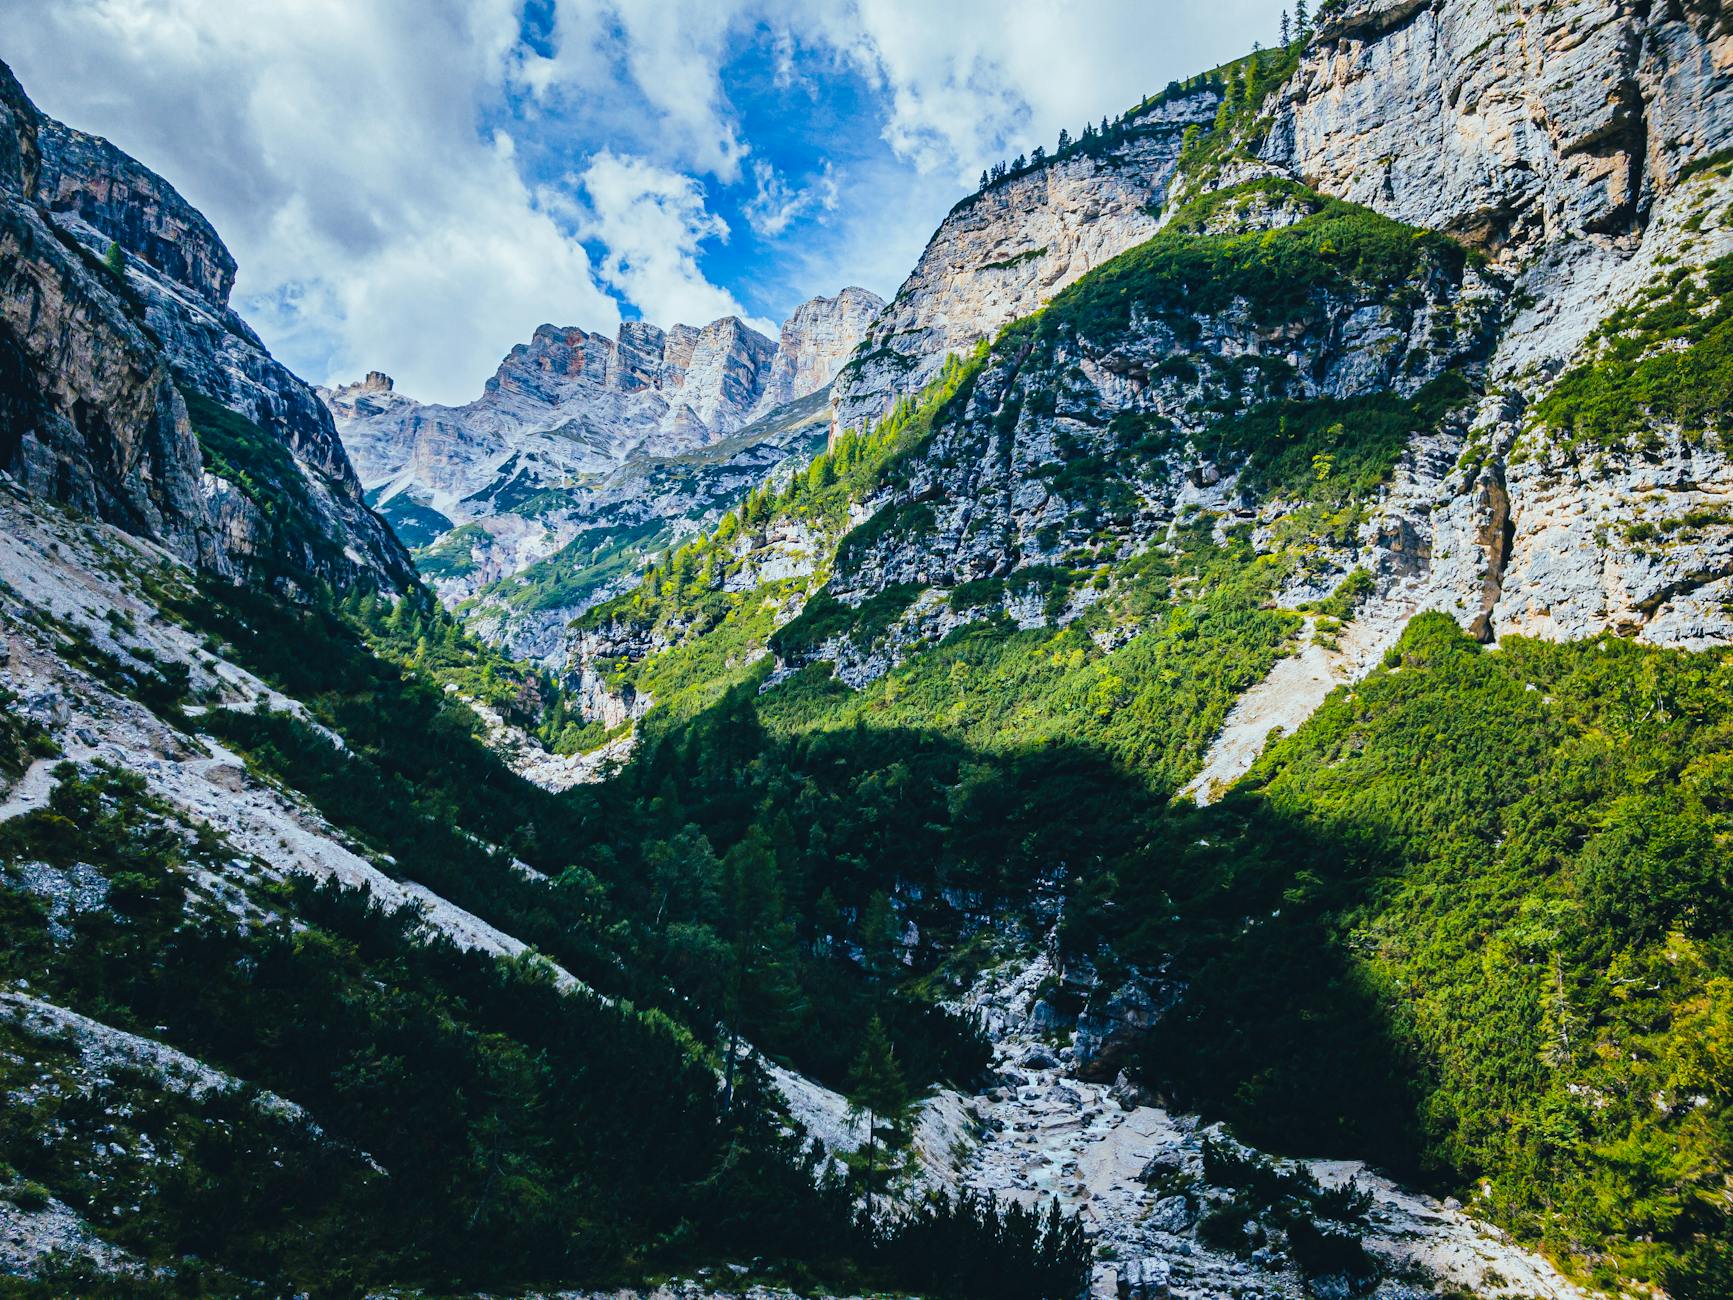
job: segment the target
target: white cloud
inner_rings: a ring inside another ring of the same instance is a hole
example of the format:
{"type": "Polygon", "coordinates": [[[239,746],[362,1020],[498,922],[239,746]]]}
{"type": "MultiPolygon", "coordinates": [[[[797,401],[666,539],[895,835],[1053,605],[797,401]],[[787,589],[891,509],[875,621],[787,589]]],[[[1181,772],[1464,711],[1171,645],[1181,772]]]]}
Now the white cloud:
{"type": "Polygon", "coordinates": [[[587,255],[526,187],[515,169],[510,135],[478,133],[478,119],[505,86],[517,34],[512,0],[372,0],[299,0],[295,5],[250,0],[15,0],[0,18],[0,37],[23,83],[45,110],[76,126],[101,133],[165,174],[214,221],[241,263],[236,302],[289,363],[316,380],[349,377],[371,366],[391,370],[405,390],[430,399],[463,400],[476,394],[506,349],[545,319],[611,330],[619,308],[596,284],[587,255]]]}
{"type": "Polygon", "coordinates": [[[795,186],[772,164],[762,159],[754,159],[751,166],[756,191],[743,209],[755,232],[768,239],[781,236],[797,218],[810,213],[834,211],[837,206],[838,186],[828,162],[803,186],[795,186]]]}
{"type": "Polygon", "coordinates": [[[1041,143],[1050,148],[1061,126],[1076,131],[1084,121],[1119,112],[1172,79],[1189,75],[1248,51],[1254,37],[1273,44],[1282,0],[1215,0],[1207,6],[1180,0],[972,0],[832,0],[820,6],[800,6],[819,33],[883,90],[887,103],[884,137],[896,153],[923,169],[946,168],[964,185],[992,160],[1041,143]]]}
{"type": "MultiPolygon", "coordinates": [[[[695,179],[640,158],[619,156],[605,149],[590,160],[580,179],[589,204],[582,232],[606,248],[599,269],[604,279],[643,311],[646,318],[665,326],[678,322],[701,324],[729,315],[745,318],[748,314],[731,292],[708,283],[696,263],[701,244],[708,240],[726,241],[730,231],[725,221],[706,210],[704,189],[695,179]]],[[[774,338],[776,325],[756,319],[749,324],[774,338]]]]}
{"type": "MultiPolygon", "coordinates": [[[[550,98],[594,83],[604,67],[654,127],[632,146],[680,169],[708,172],[727,184],[737,179],[749,153],[723,75],[730,39],[767,33],[773,56],[772,85],[781,89],[809,81],[813,63],[838,58],[864,76],[883,96],[881,134],[897,155],[923,171],[943,169],[965,185],[994,158],[1055,140],[1058,130],[1121,111],[1147,92],[1247,51],[1254,37],[1272,44],[1283,0],[1215,0],[1208,6],[1173,0],[777,0],[558,0],[555,57],[536,72],[535,83],[550,98]]],[[[589,103],[581,111],[606,115],[610,106],[589,103]]],[[[620,130],[632,132],[631,122],[615,119],[620,130]]]]}
{"type": "Polygon", "coordinates": [[[522,0],[11,0],[0,7],[0,48],[43,108],[74,125],[104,134],[172,179],[217,225],[241,262],[238,302],[284,359],[314,379],[344,378],[375,365],[393,371],[406,391],[450,400],[472,396],[505,350],[543,320],[611,330],[619,311],[597,277],[654,321],[698,323],[742,309],[735,292],[704,277],[703,249],[728,234],[695,177],[753,186],[740,211],[758,237],[778,241],[777,257],[752,263],[754,296],[791,302],[853,281],[892,291],[947,205],[988,164],[1131,104],[1143,93],[1272,39],[1281,0],[946,0],[554,0],[554,20],[532,49],[518,42],[522,0]],[[844,129],[882,135],[890,155],[866,159],[853,139],[837,164],[754,156],[732,94],[750,108],[763,88],[728,85],[728,61],[748,41],[768,41],[768,89],[799,92],[846,67],[876,89],[876,114],[844,129]],[[523,179],[568,173],[575,193],[523,179]]]}
{"type": "Polygon", "coordinates": [[[657,160],[732,183],[739,178],[747,150],[719,77],[728,39],[745,11],[738,0],[658,0],[555,0],[555,54],[526,68],[526,82],[553,107],[570,110],[603,128],[601,139],[632,141],[633,147],[655,147],[657,160]],[[595,99],[600,87],[608,87],[613,101],[595,99]]]}

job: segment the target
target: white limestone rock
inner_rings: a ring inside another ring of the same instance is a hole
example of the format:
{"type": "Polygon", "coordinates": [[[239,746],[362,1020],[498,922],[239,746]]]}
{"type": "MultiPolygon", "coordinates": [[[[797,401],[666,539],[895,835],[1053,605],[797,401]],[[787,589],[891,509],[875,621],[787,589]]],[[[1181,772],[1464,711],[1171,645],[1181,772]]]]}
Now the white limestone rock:
{"type": "Polygon", "coordinates": [[[1210,91],[1156,105],[1133,120],[1126,140],[1102,156],[1073,155],[992,186],[959,202],[933,235],[919,261],[838,378],[835,393],[837,429],[866,427],[935,377],[947,355],[964,352],[1011,321],[1028,314],[1090,270],[1154,234],[1186,125],[1210,121],[1220,100],[1210,91]]]}

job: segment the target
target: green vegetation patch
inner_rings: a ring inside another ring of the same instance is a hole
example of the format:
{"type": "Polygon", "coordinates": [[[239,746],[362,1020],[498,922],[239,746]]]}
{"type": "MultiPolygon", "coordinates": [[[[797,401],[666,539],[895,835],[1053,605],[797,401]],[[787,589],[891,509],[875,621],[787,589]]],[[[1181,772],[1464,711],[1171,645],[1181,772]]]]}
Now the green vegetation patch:
{"type": "Polygon", "coordinates": [[[629,576],[641,561],[641,557],[667,540],[667,527],[656,520],[615,528],[584,529],[556,553],[489,587],[486,594],[504,599],[511,606],[529,612],[568,608],[585,603],[597,592],[629,576]]]}
{"type": "Polygon", "coordinates": [[[1681,267],[1635,302],[1616,311],[1593,333],[1586,349],[1590,359],[1566,372],[1534,409],[1539,425],[1558,435],[1566,447],[1626,448],[1659,445],[1658,426],[1674,426],[1688,439],[1712,435],[1724,442],[1733,430],[1733,255],[1714,261],[1700,272],[1681,267]]]}
{"type": "Polygon", "coordinates": [[[1216,422],[1198,439],[1220,461],[1243,465],[1241,483],[1260,496],[1337,505],[1371,497],[1386,480],[1416,434],[1433,431],[1475,395],[1462,374],[1451,370],[1428,384],[1411,399],[1389,392],[1348,399],[1321,398],[1267,403],[1234,417],[1216,422]]]}
{"type": "Polygon", "coordinates": [[[1100,346],[1127,330],[1134,310],[1164,316],[1182,325],[1193,316],[1220,313],[1243,299],[1258,325],[1275,325],[1297,318],[1310,308],[1318,292],[1386,291],[1435,270],[1459,276],[1468,254],[1446,236],[1407,226],[1351,203],[1319,195],[1289,182],[1256,181],[1201,200],[1202,207],[1183,209],[1164,231],[1100,267],[1056,297],[1043,311],[1022,324],[1041,338],[1065,330],[1100,346]],[[1246,190],[1277,193],[1309,210],[1304,219],[1278,229],[1227,235],[1195,233],[1195,226],[1214,209],[1246,190]]]}
{"type": "Polygon", "coordinates": [[[840,602],[825,588],[814,594],[797,617],[785,624],[770,637],[769,646],[779,657],[799,659],[807,657],[832,638],[842,635],[857,645],[872,645],[914,601],[922,589],[919,584],[893,584],[856,605],[840,602]]]}
{"type": "MultiPolygon", "coordinates": [[[[1056,630],[1018,630],[1005,619],[969,625],[896,668],[881,682],[858,692],[836,693],[805,674],[767,693],[761,710],[768,726],[794,733],[826,728],[928,729],[953,737],[982,752],[1013,754],[1062,743],[1107,755],[1153,789],[1174,790],[1195,771],[1235,695],[1262,677],[1284,652],[1299,622],[1296,616],[1265,607],[1281,577],[1281,565],[1256,559],[1243,536],[1220,545],[1210,540],[1207,521],[1182,532],[1173,551],[1148,553],[1122,572],[1122,595],[1128,616],[1149,620],[1144,632],[1105,654],[1090,637],[1087,622],[1056,630]]],[[[1066,586],[1062,574],[1017,575],[1044,591],[1043,582],[1066,586]]]]}
{"type": "MultiPolygon", "coordinates": [[[[388,522],[404,546],[412,550],[428,546],[453,528],[453,522],[440,512],[415,500],[406,493],[400,493],[381,505],[370,499],[368,503],[388,522]]],[[[368,493],[371,499],[377,493],[368,493]]]]}
{"type": "Polygon", "coordinates": [[[1441,614],[1417,617],[1381,671],[1333,695],[1294,736],[1272,747],[1234,794],[1209,811],[1175,812],[1134,872],[1120,865],[1114,911],[1102,914],[1127,960],[1169,959],[1187,987],[1186,999],[1155,1028],[1144,1069],[1192,1103],[1231,1119],[1247,1138],[1282,1149],[1348,1151],[1472,1197],[1473,1204],[1605,1287],[1630,1278],[1686,1295],[1716,1295],[1729,1269],[1725,1180],[1733,1162],[1733,877],[1725,847],[1733,827],[1733,657],[1649,649],[1609,636],[1563,645],[1509,638],[1488,652],[1441,614]]]}
{"type": "Polygon", "coordinates": [[[414,557],[417,569],[424,577],[432,579],[446,579],[467,577],[475,572],[479,567],[473,556],[473,547],[479,543],[485,543],[488,538],[487,530],[479,523],[469,523],[448,531],[431,545],[421,549],[414,557]]]}
{"type": "Polygon", "coordinates": [[[46,729],[19,713],[15,707],[18,696],[0,687],[0,780],[9,783],[22,776],[35,760],[54,755],[58,749],[46,729]]]}

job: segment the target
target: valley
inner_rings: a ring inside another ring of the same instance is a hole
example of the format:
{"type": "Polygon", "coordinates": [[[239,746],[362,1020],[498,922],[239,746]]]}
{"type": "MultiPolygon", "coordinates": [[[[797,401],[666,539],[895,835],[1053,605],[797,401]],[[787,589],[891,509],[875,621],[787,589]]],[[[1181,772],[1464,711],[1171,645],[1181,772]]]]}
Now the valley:
{"type": "Polygon", "coordinates": [[[419,402],[384,373],[317,389],[280,364],[229,301],[236,264],[211,224],[143,163],[44,114],[0,64],[0,1295],[1003,1297],[1703,1300],[1733,1294],[1733,20],[1713,1],[1331,0],[1269,47],[1184,79],[983,178],[944,218],[895,296],[823,285],[770,336],[746,323],[538,327],[467,405],[419,402]]]}

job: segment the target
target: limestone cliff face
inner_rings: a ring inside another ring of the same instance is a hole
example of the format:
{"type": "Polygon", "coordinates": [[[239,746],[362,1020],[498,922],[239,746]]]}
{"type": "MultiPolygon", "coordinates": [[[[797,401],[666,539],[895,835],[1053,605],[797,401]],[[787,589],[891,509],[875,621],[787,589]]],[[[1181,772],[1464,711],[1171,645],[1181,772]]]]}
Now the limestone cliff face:
{"type": "Polygon", "coordinates": [[[850,286],[833,297],[817,297],[798,306],[783,325],[769,377],[753,414],[762,415],[828,386],[884,308],[884,301],[868,290],[850,286]]]}
{"type": "Polygon", "coordinates": [[[665,330],[643,321],[625,322],[614,339],[573,327],[539,326],[529,341],[510,350],[478,399],[459,408],[418,403],[371,378],[324,393],[365,482],[388,500],[404,490],[458,521],[487,517],[486,501],[465,508],[462,500],[486,489],[509,459],[532,457],[557,474],[605,474],[638,457],[676,454],[718,442],[747,424],[826,387],[883,304],[875,295],[852,287],[831,298],[815,298],[795,309],[775,344],[731,316],[700,327],[677,325],[665,330]]]}
{"type": "Polygon", "coordinates": [[[529,460],[545,468],[549,484],[568,476],[607,473],[636,454],[669,454],[712,443],[742,426],[764,392],[776,346],[733,317],[696,329],[680,325],[666,332],[645,322],[627,322],[614,339],[575,327],[540,326],[526,343],[513,346],[476,400],[459,407],[420,403],[371,378],[322,394],[365,481],[387,501],[405,491],[459,522],[491,514],[486,499],[465,505],[465,499],[486,491],[502,472],[528,482],[520,467],[529,460]]]}
{"type": "Polygon", "coordinates": [[[127,309],[117,285],[106,284],[75,248],[62,244],[40,209],[10,188],[0,195],[0,467],[32,494],[59,501],[157,541],[184,560],[226,570],[226,559],[201,498],[199,450],[167,362],[127,309]]]}
{"type": "Polygon", "coordinates": [[[76,242],[62,238],[34,198],[42,167],[44,120],[7,68],[0,64],[0,466],[29,492],[78,508],[158,541],[181,558],[221,569],[227,563],[201,493],[199,451],[169,367],[126,300],[126,287],[105,276],[76,242]]]}
{"type": "Polygon", "coordinates": [[[1075,155],[1014,176],[960,202],[936,231],[918,263],[838,377],[835,400],[838,429],[864,427],[931,380],[949,353],[962,353],[1012,320],[1028,314],[1096,266],[1152,235],[1187,125],[1209,122],[1220,101],[1208,91],[1156,105],[1131,121],[1126,138],[1101,156],[1075,155]]]}
{"type": "MultiPolygon", "coordinates": [[[[1070,619],[1114,592],[1114,568],[1198,517],[1248,534],[1265,560],[1289,566],[1275,601],[1304,614],[1360,570],[1369,584],[1352,626],[1304,641],[1240,702],[1197,784],[1202,793],[1246,770],[1273,725],[1297,726],[1333,685],[1369,670],[1416,612],[1443,609],[1481,638],[1622,636],[1688,649],[1733,643],[1733,457],[1720,434],[1634,407],[1626,427],[1591,441],[1569,438],[1541,417],[1561,378],[1602,356],[1609,325],[1685,286],[1700,317],[1717,311],[1714,266],[1733,252],[1733,17],[1718,3],[1495,5],[1482,0],[1352,0],[1329,17],[1257,114],[1223,118],[1237,134],[1175,187],[1212,217],[1194,233],[1267,237],[1299,216],[1267,198],[1301,185],[1452,236],[1482,254],[1454,273],[1311,296],[1303,313],[1273,330],[1246,299],[1165,318],[1132,277],[1114,281],[1132,301],[1130,324],[1109,339],[1084,326],[1054,341],[1040,324],[1008,339],[885,484],[850,514],[850,536],[821,538],[801,570],[843,606],[874,609],[820,644],[780,641],[783,670],[828,660],[846,684],[860,687],[965,623],[1004,615],[1027,627],[1070,619]],[[1416,422],[1378,490],[1296,550],[1297,504],[1252,483],[1243,460],[1217,460],[1214,434],[1261,402],[1409,395],[1446,366],[1468,385],[1444,419],[1416,422]],[[1095,565],[1095,582],[1054,579],[1095,565]]],[[[1131,209],[1129,170],[1084,159],[1070,188],[1063,168],[1025,175],[958,205],[836,384],[839,426],[863,422],[934,374],[940,357],[1051,300],[1069,271],[1044,284],[1022,278],[1049,267],[1046,231],[1076,232],[1077,245],[1116,251],[1174,218],[1131,209]]],[[[1148,135],[1141,181],[1159,205],[1174,163],[1148,135]]],[[[781,559],[766,545],[740,567],[746,583],[781,559]]],[[[616,629],[593,656],[633,655],[631,639],[616,629]]]]}
{"type": "Polygon", "coordinates": [[[207,219],[183,199],[171,185],[104,140],[44,118],[41,131],[42,165],[35,196],[53,214],[73,214],[176,282],[194,290],[219,308],[227,304],[236,274],[236,263],[207,219]]]}
{"type": "Polygon", "coordinates": [[[1655,201],[1673,188],[1690,165],[1733,144],[1727,98],[1733,87],[1733,18],[1714,2],[1632,5],[1605,0],[1553,4],[1535,0],[1355,0],[1321,25],[1296,74],[1279,94],[1263,157],[1322,189],[1490,248],[1525,255],[1546,244],[1589,235],[1630,236],[1639,231],[1655,201]]]}
{"type": "Polygon", "coordinates": [[[275,361],[227,302],[234,262],[211,227],[169,184],[106,142],[55,123],[38,113],[9,71],[0,69],[0,200],[0,466],[33,493],[64,502],[159,542],[185,560],[237,579],[268,573],[280,581],[319,580],[396,588],[414,580],[403,549],[368,508],[329,417],[308,387],[275,361]],[[208,472],[186,401],[191,394],[227,408],[288,448],[292,491],[307,513],[291,530],[272,523],[245,487],[208,472]],[[111,242],[127,252],[125,271],[117,275],[101,263],[111,242]]]}
{"type": "Polygon", "coordinates": [[[1637,546],[1625,537],[1645,521],[1714,516],[1733,477],[1733,466],[1718,445],[1686,430],[1631,428],[1629,445],[1586,451],[1569,449],[1534,425],[1533,407],[1564,368],[1582,360],[1595,327],[1679,267],[1703,266],[1729,251],[1726,169],[1714,164],[1733,143],[1733,18],[1721,4],[1633,6],[1590,0],[1565,5],[1484,3],[1480,0],[1362,0],[1325,22],[1276,102],[1263,159],[1327,191],[1482,246],[1517,274],[1510,316],[1492,370],[1504,393],[1484,414],[1473,440],[1489,449],[1479,470],[1413,523],[1440,535],[1431,550],[1442,559],[1418,602],[1449,607],[1484,634],[1586,636],[1608,629],[1660,643],[1699,646],[1733,640],[1733,625],[1719,605],[1729,581],[1729,530],[1711,520],[1637,546]]]}

